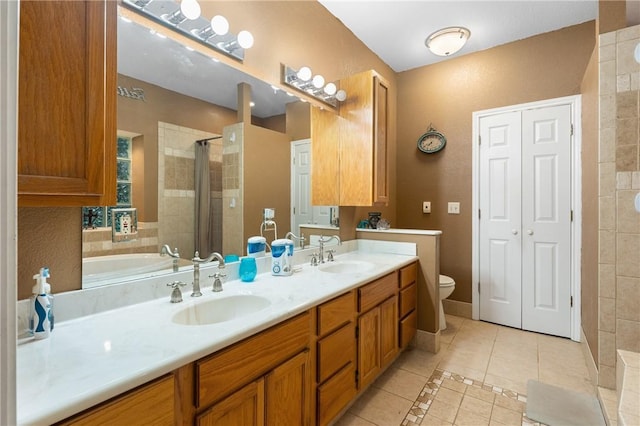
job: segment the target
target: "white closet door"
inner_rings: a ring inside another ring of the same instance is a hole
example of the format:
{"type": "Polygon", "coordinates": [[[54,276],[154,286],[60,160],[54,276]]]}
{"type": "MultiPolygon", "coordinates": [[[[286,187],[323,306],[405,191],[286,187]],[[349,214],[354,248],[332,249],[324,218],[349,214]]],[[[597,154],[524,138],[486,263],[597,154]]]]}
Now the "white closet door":
{"type": "Polygon", "coordinates": [[[291,201],[292,205],[291,224],[291,231],[299,236],[299,225],[312,223],[313,219],[313,213],[310,194],[311,182],[311,154],[310,139],[293,142],[291,146],[292,154],[292,170],[291,201]]]}
{"type": "Polygon", "coordinates": [[[522,329],[566,337],[570,336],[571,292],[571,110],[569,104],[522,111],[522,220],[523,224],[522,247],[522,329]]]}
{"type": "Polygon", "coordinates": [[[479,248],[480,256],[480,319],[514,327],[521,328],[521,196],[521,112],[510,112],[481,118],[480,123],[480,208],[479,248]]]}

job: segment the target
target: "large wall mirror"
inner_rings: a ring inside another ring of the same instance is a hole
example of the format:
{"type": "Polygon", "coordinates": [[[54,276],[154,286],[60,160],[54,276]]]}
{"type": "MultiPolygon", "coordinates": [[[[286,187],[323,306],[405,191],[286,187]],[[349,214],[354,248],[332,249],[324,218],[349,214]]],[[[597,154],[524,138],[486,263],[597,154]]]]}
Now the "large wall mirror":
{"type": "MultiPolygon", "coordinates": [[[[287,129],[308,125],[308,104],[270,85],[185,46],[170,30],[150,31],[148,26],[121,17],[118,21],[118,139],[117,180],[118,206],[101,207],[89,206],[83,209],[83,221],[87,229],[83,230],[83,288],[145,275],[170,272],[173,258],[157,256],[161,247],[166,244],[172,249],[177,248],[181,258],[180,265],[188,267],[196,249],[201,246],[201,256],[215,250],[223,254],[244,254],[247,236],[261,234],[263,208],[274,208],[276,213],[277,237],[282,239],[291,228],[291,157],[293,136],[287,129]],[[135,236],[125,242],[112,242],[111,211],[114,207],[136,208],[135,236]],[[252,106],[248,121],[237,112],[245,106],[237,102],[250,98],[252,106]],[[196,232],[196,226],[210,231],[196,232]],[[208,198],[208,207],[201,201],[208,198]]],[[[273,231],[264,230],[268,242],[276,236],[273,231]]]]}

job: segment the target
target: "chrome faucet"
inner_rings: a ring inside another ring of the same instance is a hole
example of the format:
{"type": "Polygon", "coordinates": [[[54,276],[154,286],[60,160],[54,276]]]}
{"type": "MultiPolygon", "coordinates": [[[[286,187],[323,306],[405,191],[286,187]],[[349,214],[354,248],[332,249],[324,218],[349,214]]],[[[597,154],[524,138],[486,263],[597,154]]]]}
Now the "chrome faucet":
{"type": "Polygon", "coordinates": [[[297,236],[292,232],[291,231],[287,233],[284,238],[286,239],[297,240],[300,242],[300,248],[304,248],[304,244],[306,239],[304,236],[304,234],[300,234],[300,236],[297,236]]]}
{"type": "Polygon", "coordinates": [[[318,263],[325,263],[324,256],[324,244],[331,241],[331,240],[335,239],[337,240],[339,245],[341,245],[341,241],[339,237],[337,235],[333,235],[326,238],[325,240],[323,235],[318,239],[319,245],[318,263]]]}
{"type": "Polygon", "coordinates": [[[199,257],[199,253],[200,252],[196,251],[192,260],[193,264],[194,279],[193,284],[192,297],[198,297],[202,296],[200,289],[200,265],[206,263],[211,262],[215,257],[218,261],[218,269],[224,269],[225,265],[223,257],[217,252],[212,252],[207,258],[203,259],[199,257]]]}
{"type": "Polygon", "coordinates": [[[172,253],[169,245],[167,244],[166,244],[161,248],[160,252],[160,256],[168,255],[172,257],[173,259],[173,272],[178,272],[179,268],[179,259],[180,257],[177,246],[172,253]]]}

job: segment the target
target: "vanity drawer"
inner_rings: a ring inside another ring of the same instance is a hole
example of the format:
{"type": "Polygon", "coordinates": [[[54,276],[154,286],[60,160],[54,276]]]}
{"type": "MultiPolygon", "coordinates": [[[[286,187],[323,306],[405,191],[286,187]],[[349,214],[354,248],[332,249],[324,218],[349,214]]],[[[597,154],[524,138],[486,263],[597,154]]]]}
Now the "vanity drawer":
{"type": "Polygon", "coordinates": [[[327,334],[345,324],[351,321],[354,315],[355,305],[355,295],[354,291],[350,291],[350,292],[327,302],[321,305],[317,308],[317,335],[322,336],[327,334]]]}
{"type": "Polygon", "coordinates": [[[356,393],[355,370],[355,364],[351,362],[325,383],[317,388],[317,416],[319,425],[326,425],[353,399],[356,393]]]}
{"type": "Polygon", "coordinates": [[[309,346],[311,323],[311,315],[307,311],[283,323],[233,345],[202,360],[196,362],[196,400],[198,409],[218,400],[269,371],[309,346]]]}
{"type": "Polygon", "coordinates": [[[417,262],[407,266],[401,269],[400,270],[400,288],[404,288],[412,283],[416,281],[417,275],[417,262]]]}
{"type": "Polygon", "coordinates": [[[416,308],[417,298],[417,285],[414,281],[414,283],[400,291],[399,308],[399,317],[402,318],[410,312],[416,308]]]}
{"type": "Polygon", "coordinates": [[[359,312],[361,313],[366,312],[397,292],[398,282],[398,276],[396,271],[358,289],[359,297],[359,312]]]}
{"type": "Polygon", "coordinates": [[[355,361],[355,331],[353,323],[349,323],[333,333],[318,341],[317,346],[318,365],[317,378],[319,384],[324,381],[345,365],[355,361]]]}
{"type": "Polygon", "coordinates": [[[417,330],[417,309],[410,313],[410,314],[400,321],[399,332],[400,330],[399,337],[400,348],[404,348],[408,345],[415,335],[417,330]]]}

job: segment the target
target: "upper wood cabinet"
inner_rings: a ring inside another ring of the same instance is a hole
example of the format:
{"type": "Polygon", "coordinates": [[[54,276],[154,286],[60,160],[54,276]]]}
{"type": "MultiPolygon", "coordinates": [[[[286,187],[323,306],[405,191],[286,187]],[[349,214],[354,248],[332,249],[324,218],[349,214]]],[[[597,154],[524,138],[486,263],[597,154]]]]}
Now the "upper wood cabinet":
{"type": "Polygon", "coordinates": [[[115,204],[117,72],[116,66],[117,30],[117,1],[60,1],[52,2],[27,0],[20,2],[20,19],[18,137],[18,202],[20,206],[74,206],[115,204]],[[43,36],[50,29],[55,29],[56,37],[43,36]]]}
{"type": "Polygon", "coordinates": [[[347,100],[340,105],[338,114],[312,107],[311,121],[312,159],[312,205],[370,206],[377,204],[387,204],[389,200],[388,151],[388,92],[389,84],[377,72],[370,70],[342,79],[339,86],[349,94],[347,100]]]}

